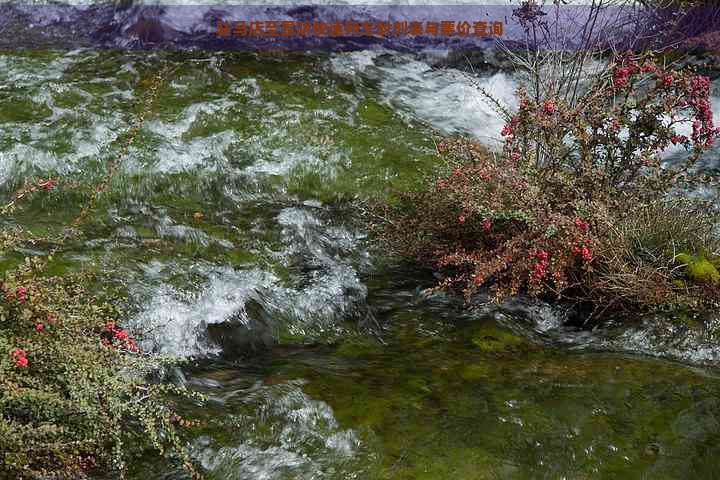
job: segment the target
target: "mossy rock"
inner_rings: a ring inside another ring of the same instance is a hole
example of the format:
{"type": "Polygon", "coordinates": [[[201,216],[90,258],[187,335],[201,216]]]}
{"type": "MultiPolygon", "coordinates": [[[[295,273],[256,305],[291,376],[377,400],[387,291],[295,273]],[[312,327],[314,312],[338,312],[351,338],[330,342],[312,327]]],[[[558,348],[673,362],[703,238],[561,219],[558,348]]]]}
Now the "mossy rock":
{"type": "Polygon", "coordinates": [[[485,352],[499,352],[511,350],[526,343],[523,339],[507,331],[501,329],[493,325],[486,325],[476,331],[472,338],[472,343],[481,350],[485,352]]]}
{"type": "Polygon", "coordinates": [[[676,258],[679,263],[686,265],[686,276],[695,283],[702,284],[709,284],[716,285],[720,284],[720,273],[713,263],[705,258],[700,256],[695,256],[681,252],[676,258]]]}
{"type": "Polygon", "coordinates": [[[345,341],[337,347],[336,352],[335,350],[336,355],[346,358],[356,358],[371,357],[380,354],[382,351],[382,347],[375,339],[350,339],[345,341]]]}

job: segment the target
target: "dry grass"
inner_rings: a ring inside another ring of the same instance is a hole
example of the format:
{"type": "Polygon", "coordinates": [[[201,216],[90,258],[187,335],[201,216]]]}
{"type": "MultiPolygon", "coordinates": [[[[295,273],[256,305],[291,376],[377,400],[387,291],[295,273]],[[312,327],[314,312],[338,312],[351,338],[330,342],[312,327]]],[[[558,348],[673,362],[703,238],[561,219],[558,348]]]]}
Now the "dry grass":
{"type": "Polygon", "coordinates": [[[674,199],[670,201],[659,201],[645,205],[629,206],[624,215],[606,214],[604,220],[606,231],[599,235],[601,239],[590,295],[596,297],[598,303],[637,304],[653,307],[682,304],[694,307],[717,301],[718,296],[717,288],[710,285],[700,285],[684,281],[684,266],[677,258],[679,254],[702,255],[710,259],[717,259],[720,252],[720,243],[714,232],[720,220],[720,216],[705,203],[682,199],[674,199]]]}

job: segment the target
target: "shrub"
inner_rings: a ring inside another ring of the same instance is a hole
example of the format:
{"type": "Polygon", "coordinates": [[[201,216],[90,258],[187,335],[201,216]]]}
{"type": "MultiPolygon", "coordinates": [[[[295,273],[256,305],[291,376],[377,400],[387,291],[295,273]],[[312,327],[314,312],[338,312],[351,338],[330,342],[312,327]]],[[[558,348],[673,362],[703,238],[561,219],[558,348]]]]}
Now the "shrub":
{"type": "Polygon", "coordinates": [[[94,280],[88,273],[60,278],[41,276],[43,261],[35,259],[6,275],[0,291],[0,439],[1,445],[0,478],[77,478],[83,472],[117,472],[122,476],[129,447],[136,449],[152,445],[161,452],[168,451],[178,456],[190,471],[195,472],[177,432],[178,425],[185,422],[175,414],[168,401],[170,395],[189,394],[183,390],[169,385],[148,382],[147,375],[159,366],[158,360],[138,352],[135,342],[117,322],[118,310],[85,288],[94,280]]]}
{"type": "Polygon", "coordinates": [[[483,285],[491,284],[497,299],[519,293],[524,287],[535,295],[552,288],[558,290],[576,281],[577,275],[592,257],[594,244],[589,225],[572,202],[571,186],[562,176],[545,177],[547,189],[540,188],[534,169],[521,167],[500,157],[493,157],[477,144],[461,140],[444,142],[441,147],[448,162],[440,176],[425,192],[405,194],[399,207],[386,209],[384,216],[393,220],[376,224],[372,227],[395,251],[441,270],[444,274],[443,287],[463,291],[469,296],[483,285]]]}
{"type": "Polygon", "coordinates": [[[702,154],[711,147],[719,131],[714,127],[708,99],[710,81],[689,71],[668,71],[636,57],[618,57],[608,77],[595,81],[600,86],[572,106],[555,97],[535,102],[520,89],[518,113],[509,116],[501,134],[506,140],[502,154],[491,154],[473,142],[452,139],[437,146],[446,163],[423,191],[404,194],[398,204],[383,206],[371,228],[395,251],[433,267],[443,276],[439,287],[462,291],[468,297],[484,286],[490,286],[498,300],[522,291],[534,295],[561,298],[608,307],[661,307],[680,303],[695,305],[714,303],[719,297],[715,284],[699,284],[685,273],[689,267],[678,254],[703,255],[711,265],[718,251],[712,233],[715,219],[700,201],[693,204],[669,195],[675,190],[710,179],[691,172],[702,154]],[[684,146],[688,156],[672,165],[661,160],[662,153],[675,143],[684,146]],[[692,134],[683,137],[676,129],[683,124],[692,128],[692,134]]]}
{"type": "MultiPolygon", "coordinates": [[[[519,91],[519,112],[509,119],[502,133],[506,140],[504,153],[507,158],[521,164],[535,164],[542,174],[560,173],[571,177],[581,196],[588,199],[627,194],[637,197],[656,198],[667,193],[674,184],[688,181],[687,172],[713,144],[719,132],[714,126],[709,99],[710,79],[688,71],[671,71],[663,69],[650,60],[644,61],[635,57],[618,57],[609,77],[572,108],[559,99],[548,99],[538,102],[529,98],[523,90],[519,91]],[[689,153],[679,165],[662,165],[661,154],[673,145],[682,145],[689,153]],[[679,134],[678,127],[692,127],[692,133],[688,136],[679,134]]],[[[692,182],[702,180],[695,177],[692,182]]]]}

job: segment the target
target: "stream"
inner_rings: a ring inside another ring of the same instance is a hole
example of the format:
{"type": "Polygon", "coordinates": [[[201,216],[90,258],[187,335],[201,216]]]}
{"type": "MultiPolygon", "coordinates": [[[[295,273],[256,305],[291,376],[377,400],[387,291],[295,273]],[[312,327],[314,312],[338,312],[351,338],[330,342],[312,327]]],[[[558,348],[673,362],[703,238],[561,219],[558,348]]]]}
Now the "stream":
{"type": "MultiPolygon", "coordinates": [[[[483,69],[470,74],[448,60],[447,52],[403,53],[368,51],[338,53],[117,51],[0,51],[0,181],[7,196],[29,175],[61,176],[78,183],[32,199],[5,221],[39,234],[57,234],[76,216],[122,146],[115,140],[135,122],[141,99],[160,70],[172,68],[139,134],[83,229],[83,234],[53,260],[53,274],[92,268],[103,273],[103,289],[123,294],[129,327],[147,350],[188,360],[167,378],[208,395],[207,405],[178,404],[180,411],[203,425],[187,442],[209,479],[463,479],[716,478],[720,467],[720,318],[648,318],[592,331],[566,329],[560,309],[521,298],[467,310],[458,299],[424,293],[434,278],[383,254],[368,238],[358,200],[391,198],[395,191],[416,187],[435,164],[435,141],[448,134],[467,134],[495,148],[503,124],[472,83],[476,82],[510,105],[518,80],[489,52],[483,69]]],[[[132,466],[131,479],[189,479],[180,467],[150,456],[132,466]]],[[[2,266],[14,265],[25,256],[48,253],[40,248],[5,253],[2,266]]],[[[706,168],[717,168],[718,150],[707,159],[706,168]]],[[[712,97],[719,124],[720,97],[712,97]]]]}

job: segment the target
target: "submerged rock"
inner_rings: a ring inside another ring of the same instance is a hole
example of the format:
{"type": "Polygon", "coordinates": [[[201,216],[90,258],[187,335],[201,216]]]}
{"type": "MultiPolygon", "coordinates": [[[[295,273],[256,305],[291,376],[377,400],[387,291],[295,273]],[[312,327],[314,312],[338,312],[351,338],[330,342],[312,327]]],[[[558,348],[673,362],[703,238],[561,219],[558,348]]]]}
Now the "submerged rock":
{"type": "Polygon", "coordinates": [[[500,72],[509,72],[513,71],[513,66],[509,54],[500,50],[491,49],[485,50],[450,50],[444,58],[437,59],[435,62],[435,67],[453,68],[474,73],[483,74],[492,74],[500,72]]]}
{"type": "Polygon", "coordinates": [[[258,352],[272,346],[275,340],[274,330],[269,312],[258,300],[248,299],[243,309],[225,321],[206,325],[209,340],[221,347],[223,356],[234,357],[242,356],[258,352]]]}
{"type": "Polygon", "coordinates": [[[487,324],[475,332],[471,340],[473,344],[483,352],[500,352],[513,350],[526,343],[524,339],[506,330],[501,329],[491,324],[487,324]]]}
{"type": "MultiPolygon", "coordinates": [[[[633,316],[619,316],[597,324],[584,324],[581,315],[568,306],[550,304],[537,299],[521,296],[511,297],[501,304],[492,303],[486,295],[481,294],[474,299],[472,311],[479,316],[492,316],[498,324],[534,344],[554,347],[561,346],[575,350],[608,351],[652,356],[680,361],[695,365],[720,366],[720,312],[695,313],[683,311],[640,314],[633,316]]],[[[509,345],[502,340],[507,333],[503,332],[495,335],[482,334],[472,335],[472,343],[483,350],[506,349],[509,345]]]]}

